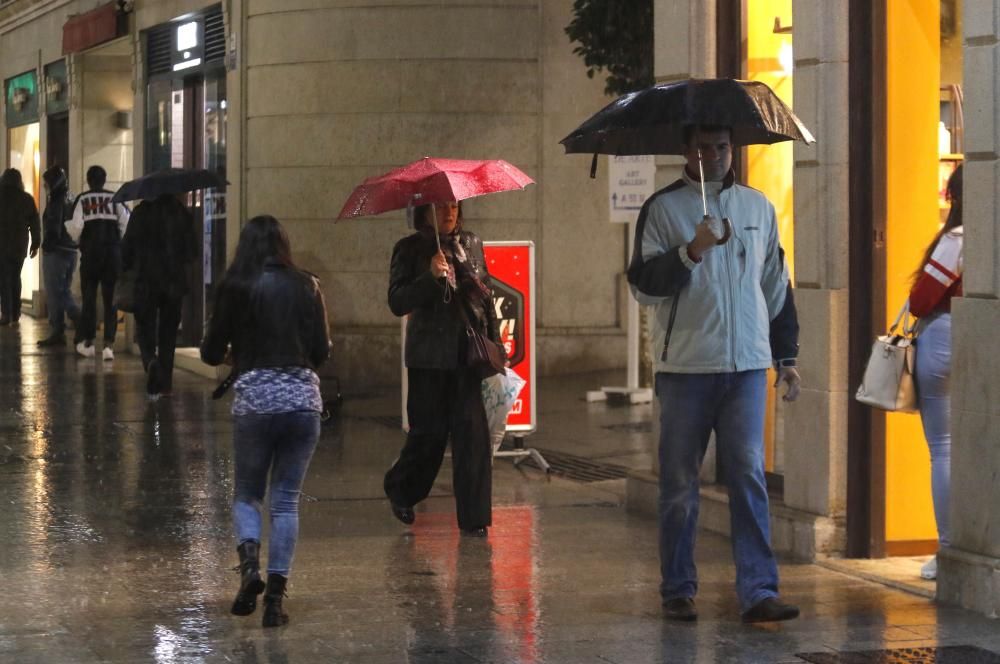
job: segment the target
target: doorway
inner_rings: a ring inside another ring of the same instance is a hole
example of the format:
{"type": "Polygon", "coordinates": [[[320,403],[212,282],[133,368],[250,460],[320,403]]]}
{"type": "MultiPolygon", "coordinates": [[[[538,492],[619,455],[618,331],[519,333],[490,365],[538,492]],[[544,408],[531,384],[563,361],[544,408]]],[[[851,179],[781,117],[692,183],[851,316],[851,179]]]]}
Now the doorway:
{"type": "Polygon", "coordinates": [[[47,116],[46,153],[46,159],[45,163],[47,168],[57,165],[61,166],[64,171],[69,171],[69,115],[67,111],[53,115],[47,116]]]}
{"type": "MultiPolygon", "coordinates": [[[[184,77],[164,77],[149,82],[146,118],[147,155],[146,173],[173,167],[211,170],[225,179],[226,167],[226,126],[227,110],[225,70],[218,69],[184,77]]],[[[194,217],[198,238],[198,259],[193,267],[191,296],[184,300],[179,346],[196,346],[200,341],[205,323],[211,315],[215,287],[225,269],[226,225],[225,189],[209,189],[190,193],[186,202],[194,217]]]]}
{"type": "MultiPolygon", "coordinates": [[[[41,169],[39,145],[40,141],[40,123],[34,122],[8,129],[8,161],[9,167],[18,169],[22,176],[25,191],[33,197],[37,208],[44,204],[41,195],[41,169]]],[[[40,259],[38,255],[25,259],[21,272],[21,299],[31,303],[34,292],[40,289],[40,259]]]]}
{"type": "MultiPolygon", "coordinates": [[[[851,188],[850,385],[859,385],[874,334],[883,334],[905,301],[923,254],[948,212],[943,190],[949,174],[962,161],[962,93],[961,0],[930,2],[923,0],[852,0],[850,7],[851,188]]],[[[938,548],[931,495],[929,453],[918,415],[876,412],[851,400],[848,409],[848,555],[855,557],[915,556],[933,554],[938,548]]]]}

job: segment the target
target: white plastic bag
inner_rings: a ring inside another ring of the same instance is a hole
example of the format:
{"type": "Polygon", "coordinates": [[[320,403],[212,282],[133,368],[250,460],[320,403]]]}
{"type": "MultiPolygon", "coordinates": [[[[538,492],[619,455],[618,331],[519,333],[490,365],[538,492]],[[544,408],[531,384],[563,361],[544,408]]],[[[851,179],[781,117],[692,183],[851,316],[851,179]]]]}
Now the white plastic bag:
{"type": "Polygon", "coordinates": [[[484,379],[481,385],[483,401],[491,435],[491,442],[494,453],[503,442],[506,429],[507,417],[526,381],[508,367],[505,375],[497,374],[484,379]]]}

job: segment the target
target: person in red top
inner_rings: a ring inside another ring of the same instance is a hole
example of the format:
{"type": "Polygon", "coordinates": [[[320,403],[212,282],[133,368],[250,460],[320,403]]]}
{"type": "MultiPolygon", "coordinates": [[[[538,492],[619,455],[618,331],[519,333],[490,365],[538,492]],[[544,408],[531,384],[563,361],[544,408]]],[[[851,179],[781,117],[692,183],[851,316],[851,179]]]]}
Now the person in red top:
{"type": "MultiPolygon", "coordinates": [[[[950,421],[951,297],[962,295],[962,260],[963,238],[962,213],[962,167],[958,166],[948,181],[947,195],[951,203],[951,209],[944,225],[927,248],[910,292],[909,302],[911,313],[919,318],[916,352],[916,378],[920,415],[931,458],[932,470],[932,494],[940,548],[949,545],[950,453],[951,446],[950,421]]],[[[935,556],[921,568],[921,576],[926,579],[936,579],[937,561],[935,556]]]]}

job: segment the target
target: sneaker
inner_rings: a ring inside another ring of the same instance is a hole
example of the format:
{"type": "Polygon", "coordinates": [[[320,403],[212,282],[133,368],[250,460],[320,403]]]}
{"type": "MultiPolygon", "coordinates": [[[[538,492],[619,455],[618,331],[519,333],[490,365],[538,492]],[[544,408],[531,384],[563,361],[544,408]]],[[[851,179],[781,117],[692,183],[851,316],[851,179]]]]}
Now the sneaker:
{"type": "Polygon", "coordinates": [[[104,347],[102,354],[102,359],[105,361],[110,361],[114,360],[114,353],[112,347],[104,347]]]}
{"type": "Polygon", "coordinates": [[[935,555],[921,567],[920,574],[921,578],[927,580],[936,580],[937,570],[937,564],[936,555],[935,555]]]}
{"type": "Polygon", "coordinates": [[[96,352],[93,344],[86,341],[82,341],[77,343],[75,347],[78,354],[84,357],[89,358],[95,357],[96,352]]]}

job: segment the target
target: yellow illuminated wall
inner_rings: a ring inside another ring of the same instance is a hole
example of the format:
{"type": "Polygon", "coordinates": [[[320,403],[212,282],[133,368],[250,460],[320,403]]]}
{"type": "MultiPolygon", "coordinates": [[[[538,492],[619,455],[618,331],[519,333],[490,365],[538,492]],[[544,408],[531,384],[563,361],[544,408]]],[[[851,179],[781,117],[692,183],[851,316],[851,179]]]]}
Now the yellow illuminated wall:
{"type": "MultiPolygon", "coordinates": [[[[791,108],[793,97],[793,57],[791,32],[774,33],[775,19],[779,20],[781,26],[792,26],[792,0],[747,0],[745,7],[746,17],[746,78],[766,83],[791,108]]],[[[781,243],[785,250],[790,270],[794,271],[793,172],[794,168],[793,143],[787,142],[766,146],[748,146],[746,153],[746,172],[748,184],[764,193],[776,208],[781,243]]],[[[780,445],[775,432],[776,408],[775,389],[769,388],[765,437],[767,470],[780,473],[782,469],[780,445]]],[[[773,373],[769,384],[773,383],[773,373]]]]}
{"type": "MultiPolygon", "coordinates": [[[[889,324],[908,295],[912,274],[919,264],[925,247],[939,227],[937,191],[940,58],[940,0],[892,0],[887,3],[887,132],[886,151],[887,173],[887,301],[886,320],[889,324]]],[[[886,424],[886,537],[888,553],[895,553],[891,543],[937,540],[931,499],[929,454],[918,415],[888,414],[886,424]]]]}

